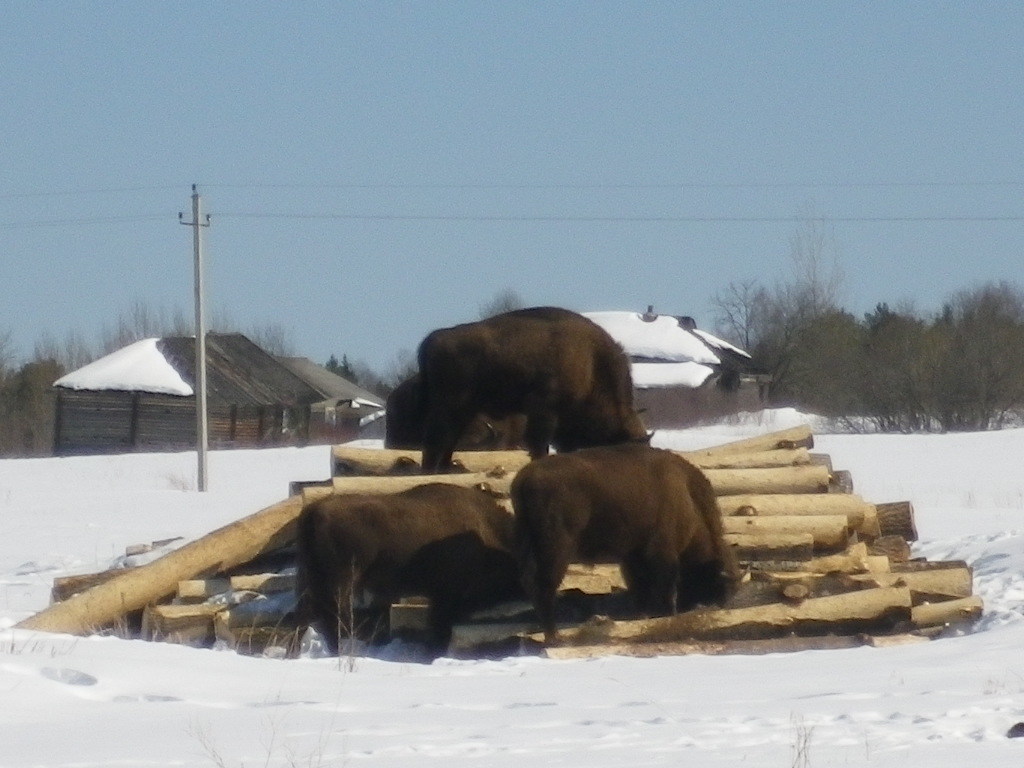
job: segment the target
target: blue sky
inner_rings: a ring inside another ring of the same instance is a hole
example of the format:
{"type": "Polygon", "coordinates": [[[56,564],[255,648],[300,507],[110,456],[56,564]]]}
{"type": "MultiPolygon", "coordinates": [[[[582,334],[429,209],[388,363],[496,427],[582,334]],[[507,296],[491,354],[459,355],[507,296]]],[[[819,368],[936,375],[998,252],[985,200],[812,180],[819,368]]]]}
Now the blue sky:
{"type": "Polygon", "coordinates": [[[856,313],[906,299],[931,312],[955,291],[993,280],[1022,281],[1024,162],[1024,5],[1017,3],[675,2],[55,3],[9,3],[0,32],[0,330],[25,357],[40,338],[77,332],[92,342],[137,300],[163,311],[192,312],[192,240],[176,214],[189,211],[190,184],[197,183],[214,224],[206,234],[208,309],[242,327],[283,325],[297,352],[323,363],[332,352],[382,369],[434,327],[470,320],[501,290],[512,288],[529,304],[556,304],[579,310],[644,309],[695,316],[700,326],[713,330],[712,297],[733,282],[787,280],[792,239],[815,216],[826,219],[843,279],[842,305],[856,313]]]}

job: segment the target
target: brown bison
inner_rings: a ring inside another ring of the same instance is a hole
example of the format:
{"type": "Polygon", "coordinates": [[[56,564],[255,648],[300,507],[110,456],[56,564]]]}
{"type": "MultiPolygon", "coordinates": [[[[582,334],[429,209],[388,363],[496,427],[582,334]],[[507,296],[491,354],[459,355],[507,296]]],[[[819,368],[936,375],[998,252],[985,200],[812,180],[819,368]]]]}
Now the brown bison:
{"type": "Polygon", "coordinates": [[[722,604],[733,594],[739,571],[733,551],[725,542],[716,498],[707,478],[695,467],[672,452],[633,443],[548,456],[531,462],[515,476],[510,489],[516,517],[517,549],[526,590],[533,601],[548,643],[556,640],[555,594],[570,562],[618,561],[636,608],[648,615],[671,615],[699,604],[722,604]]]}
{"type": "MultiPolygon", "coordinates": [[[[421,396],[421,384],[417,374],[400,383],[387,398],[385,413],[385,433],[384,444],[386,448],[414,450],[422,449],[426,415],[421,396]]],[[[457,443],[456,448],[462,450],[501,450],[522,448],[526,419],[523,414],[513,414],[499,420],[485,414],[476,414],[457,443]]]]}
{"type": "Polygon", "coordinates": [[[562,452],[584,447],[647,440],[648,436],[633,406],[633,393],[629,363],[623,351],[603,329],[585,317],[565,309],[542,307],[511,311],[482,321],[432,331],[420,344],[418,358],[425,417],[423,467],[426,472],[447,472],[455,445],[477,413],[485,413],[499,419],[515,413],[526,414],[525,443],[532,457],[546,456],[550,444],[562,452]]]}
{"type": "Polygon", "coordinates": [[[297,591],[299,599],[298,620],[300,626],[316,626],[332,653],[338,654],[339,638],[356,634],[352,606],[364,592],[371,596],[371,620],[384,625],[390,604],[400,596],[421,595],[429,598],[430,647],[437,654],[447,648],[453,623],[468,613],[523,594],[513,550],[514,532],[513,516],[499,506],[493,495],[482,490],[431,482],[394,495],[333,495],[311,503],[300,512],[297,535],[298,557],[297,591]]]}

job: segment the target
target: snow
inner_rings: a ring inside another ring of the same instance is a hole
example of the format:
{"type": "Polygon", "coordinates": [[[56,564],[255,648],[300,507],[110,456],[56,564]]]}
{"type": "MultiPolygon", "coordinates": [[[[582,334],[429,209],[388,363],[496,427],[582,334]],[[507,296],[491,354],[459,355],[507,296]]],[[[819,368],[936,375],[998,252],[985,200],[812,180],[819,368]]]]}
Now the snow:
{"type": "Polygon", "coordinates": [[[687,362],[632,363],[631,368],[632,381],[635,388],[646,389],[662,387],[681,386],[696,388],[702,385],[715,371],[711,368],[698,362],[686,361],[687,362]]]}
{"type": "MultiPolygon", "coordinates": [[[[74,637],[13,630],[12,625],[46,606],[53,577],[103,569],[123,556],[125,546],[174,536],[195,537],[283,498],[289,481],[326,478],[330,459],[327,447],[212,452],[209,493],[195,493],[195,454],[188,453],[0,461],[0,764],[5,768],[159,766],[525,766],[812,766],[1018,766],[1024,763],[1024,740],[1006,738],[1007,729],[1024,719],[1024,480],[1024,430],[948,435],[826,435],[814,420],[817,452],[829,454],[836,468],[851,470],[858,493],[875,502],[910,500],[921,537],[914,552],[932,559],[965,559],[974,567],[975,589],[985,600],[985,615],[971,632],[916,645],[767,655],[621,658],[564,661],[524,658],[474,662],[444,659],[425,665],[360,658],[279,660],[106,637],[74,637]]],[[[655,443],[687,450],[809,421],[805,415],[783,409],[688,431],[655,433],[655,443]]]]}
{"type": "Polygon", "coordinates": [[[710,347],[718,349],[726,349],[748,358],[751,357],[749,353],[703,330],[694,328],[691,332],[699,338],[706,342],[710,347]]]}
{"type": "Polygon", "coordinates": [[[692,362],[715,365],[721,361],[710,349],[706,344],[687,330],[679,326],[677,318],[662,314],[646,322],[641,315],[635,312],[605,311],[584,313],[587,317],[608,332],[623,348],[629,357],[676,362],[692,362]]]}
{"type": "Polygon", "coordinates": [[[159,350],[156,338],[147,338],[124,347],[58,379],[53,386],[77,390],[107,390],[138,391],[187,396],[193,395],[193,388],[184,381],[159,350]]]}

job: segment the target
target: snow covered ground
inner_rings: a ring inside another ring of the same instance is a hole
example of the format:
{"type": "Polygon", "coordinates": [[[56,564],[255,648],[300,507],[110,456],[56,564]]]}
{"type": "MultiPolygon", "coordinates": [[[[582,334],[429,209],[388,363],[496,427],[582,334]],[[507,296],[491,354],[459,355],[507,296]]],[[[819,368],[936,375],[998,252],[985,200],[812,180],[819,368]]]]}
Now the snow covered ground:
{"type": "MultiPolygon", "coordinates": [[[[1024,431],[950,435],[828,435],[817,431],[815,451],[830,454],[837,469],[851,470],[857,492],[872,502],[912,500],[921,539],[914,552],[932,559],[967,559],[975,568],[975,589],[986,601],[985,615],[970,634],[915,645],[745,657],[613,658],[567,661],[520,658],[480,662],[440,660],[428,666],[357,658],[276,660],[113,638],[80,638],[12,630],[12,625],[46,606],[53,577],[103,569],[122,557],[126,546],[176,536],[195,537],[283,498],[291,480],[322,479],[328,474],[328,447],[212,453],[209,493],[196,494],[194,453],[0,461],[0,767],[228,766],[642,766],[931,766],[1024,766],[1024,740],[1005,736],[1024,713],[1024,431]]],[[[691,449],[793,425],[804,417],[782,410],[732,424],[656,435],[656,445],[691,449]]]]}

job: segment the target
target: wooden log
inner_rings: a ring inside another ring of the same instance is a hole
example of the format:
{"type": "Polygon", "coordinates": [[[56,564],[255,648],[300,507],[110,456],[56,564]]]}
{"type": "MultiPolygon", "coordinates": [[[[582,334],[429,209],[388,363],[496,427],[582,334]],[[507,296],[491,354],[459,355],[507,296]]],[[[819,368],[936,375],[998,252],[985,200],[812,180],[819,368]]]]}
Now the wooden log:
{"type": "Polygon", "coordinates": [[[947,567],[907,572],[878,571],[846,572],[832,570],[824,572],[800,571],[751,571],[748,578],[742,583],[729,607],[736,607],[790,599],[801,599],[877,587],[907,587],[911,592],[913,606],[928,602],[941,602],[972,596],[972,582],[970,569],[952,561],[947,567]],[[787,593],[787,588],[802,586],[802,595],[796,590],[787,593]]]}
{"type": "Polygon", "coordinates": [[[678,451],[679,455],[701,469],[727,469],[768,468],[809,465],[813,463],[822,466],[828,466],[814,461],[806,447],[798,448],[705,455],[700,453],[684,452],[678,451]]]}
{"type": "Polygon", "coordinates": [[[884,555],[893,563],[901,563],[909,561],[911,554],[911,550],[909,544],[901,535],[878,536],[872,540],[869,547],[871,554],[884,555]]]}
{"type": "Polygon", "coordinates": [[[233,576],[229,578],[219,578],[181,581],[178,585],[177,594],[178,602],[201,602],[217,595],[232,591],[236,592],[249,591],[264,594],[277,593],[294,589],[295,579],[294,574],[263,573],[259,574],[233,576]]]}
{"type": "Polygon", "coordinates": [[[630,621],[595,620],[562,633],[564,645],[607,643],[671,642],[692,639],[752,639],[776,637],[792,634],[804,636],[812,635],[892,632],[910,621],[912,605],[909,588],[892,588],[867,589],[838,595],[808,599],[794,605],[780,603],[746,608],[690,611],[676,616],[630,621]]]}
{"type": "Polygon", "coordinates": [[[251,560],[261,554],[283,546],[294,538],[295,520],[301,508],[301,497],[292,497],[221,528],[149,563],[123,572],[105,582],[49,607],[19,623],[16,628],[81,635],[90,633],[114,623],[129,613],[158,602],[174,594],[179,582],[217,573],[251,560]]]}
{"type": "Polygon", "coordinates": [[[811,534],[815,551],[821,553],[845,550],[850,543],[851,530],[847,518],[842,515],[805,515],[795,516],[777,515],[747,517],[731,516],[722,518],[724,533],[729,534],[811,534]]]}
{"type": "Polygon", "coordinates": [[[708,469],[703,471],[711,483],[717,495],[756,494],[824,494],[829,490],[830,474],[826,467],[811,465],[799,465],[790,467],[734,469],[708,469]]]}
{"type": "MultiPolygon", "coordinates": [[[[384,449],[338,445],[332,447],[332,476],[379,476],[416,474],[420,472],[421,452],[416,450],[384,449]]],[[[810,452],[804,446],[787,449],[732,452],[708,455],[702,452],[676,452],[701,469],[746,468],[767,468],[812,464],[810,452]]],[[[470,473],[498,470],[515,473],[529,462],[529,455],[524,451],[480,451],[456,452],[452,459],[470,473]]]]}
{"type": "Polygon", "coordinates": [[[215,629],[218,624],[222,627],[233,629],[241,627],[280,626],[285,624],[295,608],[296,598],[293,593],[277,593],[273,597],[254,599],[236,604],[216,613],[215,629]]]}
{"type": "Polygon", "coordinates": [[[756,516],[797,515],[846,515],[851,528],[867,539],[877,538],[880,530],[875,507],[856,495],[836,494],[743,494],[722,496],[717,499],[723,515],[756,516]]]}
{"type": "Polygon", "coordinates": [[[192,605],[150,605],[143,610],[142,636],[144,640],[167,642],[202,647],[207,647],[212,644],[215,638],[214,627],[214,616],[226,609],[224,605],[203,603],[192,605]]]}
{"type": "Polygon", "coordinates": [[[854,491],[854,487],[852,475],[848,470],[832,470],[830,476],[828,490],[829,493],[838,494],[852,494],[854,491]]]}
{"type": "Polygon", "coordinates": [[[265,594],[274,594],[295,589],[295,573],[264,573],[258,574],[232,576],[229,580],[230,589],[238,591],[253,591],[265,594]]]}
{"type": "Polygon", "coordinates": [[[438,482],[464,487],[485,486],[498,495],[507,496],[513,475],[496,476],[483,472],[477,473],[433,475],[393,476],[334,477],[330,488],[308,487],[302,491],[302,502],[305,504],[331,494],[387,494],[401,492],[425,483],[438,482]]]}
{"type": "MultiPolygon", "coordinates": [[[[828,487],[828,471],[824,467],[804,466],[752,469],[711,469],[703,471],[717,494],[790,493],[824,493],[828,487]]],[[[439,475],[382,476],[333,477],[331,489],[313,486],[303,489],[302,497],[305,503],[332,493],[377,494],[397,493],[424,483],[439,482],[466,487],[484,485],[497,494],[507,496],[514,473],[502,469],[490,472],[458,473],[439,475]]]]}
{"type": "Polygon", "coordinates": [[[229,591],[231,587],[229,580],[224,578],[215,579],[185,580],[178,582],[177,593],[178,603],[194,603],[203,602],[216,595],[229,591]]]}
{"type": "MultiPolygon", "coordinates": [[[[623,645],[705,642],[736,642],[777,638],[892,633],[910,625],[912,607],[910,591],[905,588],[870,588],[847,593],[808,599],[796,604],[777,603],[739,608],[700,609],[669,617],[622,621],[614,621],[606,617],[596,617],[580,625],[560,628],[561,639],[558,647],[595,646],[606,648],[623,645]]],[[[470,625],[458,624],[453,629],[451,648],[461,653],[480,645],[508,643],[511,638],[517,637],[535,646],[542,642],[542,634],[533,632],[528,623],[520,621],[501,624],[470,625]]]]}
{"type": "Polygon", "coordinates": [[[96,585],[110,580],[122,572],[118,568],[105,571],[55,578],[51,590],[51,603],[61,602],[96,585]]]}
{"type": "Polygon", "coordinates": [[[737,559],[747,564],[761,560],[773,562],[799,562],[811,560],[814,554],[814,537],[809,533],[804,532],[792,533],[726,533],[723,540],[732,547],[737,559]]]}
{"type": "Polygon", "coordinates": [[[598,564],[592,565],[573,563],[569,567],[559,587],[559,591],[572,590],[577,590],[586,594],[606,594],[626,588],[619,565],[615,564],[598,564]]]}
{"type": "MultiPolygon", "coordinates": [[[[915,606],[923,602],[944,602],[948,600],[969,597],[973,595],[973,584],[972,573],[968,567],[950,563],[950,567],[916,571],[880,573],[871,574],[871,578],[881,586],[905,586],[910,589],[914,597],[915,606]]],[[[852,578],[863,578],[860,574],[852,578]]]]}
{"type": "MultiPolygon", "coordinates": [[[[867,545],[863,542],[856,542],[842,552],[830,555],[806,558],[802,560],[788,559],[765,559],[747,562],[746,569],[753,571],[762,571],[774,573],[827,573],[834,572],[852,574],[873,572],[873,564],[868,554],[867,545]]],[[[888,561],[880,571],[888,571],[888,561]]]]}
{"type": "MultiPolygon", "coordinates": [[[[331,457],[331,476],[377,476],[417,474],[421,472],[421,451],[415,450],[366,448],[343,445],[332,446],[331,457]]],[[[515,473],[530,461],[529,453],[522,450],[501,451],[458,451],[453,454],[453,461],[470,473],[487,472],[500,468],[506,472],[515,473]]]]}
{"type": "Polygon", "coordinates": [[[907,501],[876,504],[880,528],[880,535],[899,535],[906,541],[911,542],[919,540],[916,528],[912,503],[907,501]]]}
{"type": "Polygon", "coordinates": [[[802,637],[794,636],[761,640],[686,641],[663,643],[576,646],[556,646],[545,648],[541,655],[553,659],[581,659],[611,656],[625,656],[643,658],[685,655],[758,655],[801,652],[815,650],[833,650],[860,647],[882,647],[929,642],[928,637],[906,633],[891,635],[873,635],[860,633],[855,635],[833,635],[802,637]]]}
{"type": "Polygon", "coordinates": [[[980,618],[983,612],[983,602],[980,596],[971,596],[957,599],[933,603],[927,603],[913,607],[912,620],[914,626],[922,628],[940,626],[957,626],[971,623],[980,618]]]}
{"type": "MultiPolygon", "coordinates": [[[[833,466],[831,458],[828,454],[809,453],[809,463],[816,465],[827,467],[831,473],[833,466]]],[[[769,452],[770,453],[784,452],[784,450],[769,452]]],[[[800,451],[804,449],[796,449],[800,451]]]]}
{"type": "Polygon", "coordinates": [[[810,449],[814,447],[813,435],[809,424],[730,442],[689,453],[708,456],[725,453],[746,453],[754,451],[785,449],[791,449],[801,447],[810,449]]]}
{"type": "MultiPolygon", "coordinates": [[[[796,603],[809,599],[841,594],[883,586],[870,574],[851,575],[838,572],[823,573],[793,572],[778,573],[753,570],[741,583],[726,608],[739,608],[783,602],[796,603]]],[[[890,574],[879,574],[884,577],[890,574]]]]}

